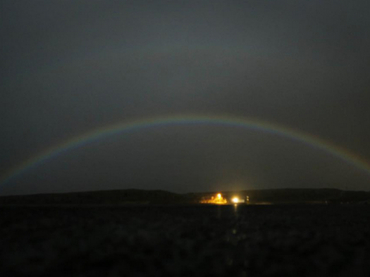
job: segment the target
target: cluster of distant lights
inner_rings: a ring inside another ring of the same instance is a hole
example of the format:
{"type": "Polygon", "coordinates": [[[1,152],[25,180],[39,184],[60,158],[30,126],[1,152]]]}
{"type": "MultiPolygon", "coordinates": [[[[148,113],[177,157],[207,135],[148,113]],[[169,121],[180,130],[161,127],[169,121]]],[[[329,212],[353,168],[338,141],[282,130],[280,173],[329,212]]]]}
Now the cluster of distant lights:
{"type": "Polygon", "coordinates": [[[221,205],[228,204],[228,203],[236,205],[241,203],[245,203],[249,201],[249,197],[247,195],[246,200],[246,201],[238,196],[234,195],[229,201],[223,197],[221,193],[217,193],[216,195],[208,199],[204,199],[204,197],[200,202],[200,203],[209,204],[216,204],[221,205]]]}
{"type": "MultiPolygon", "coordinates": [[[[241,202],[239,198],[240,197],[235,197],[237,196],[233,197],[231,201],[235,204],[237,204],[241,202]]],[[[218,199],[222,199],[222,197],[221,193],[218,193],[217,196],[218,199]]]]}

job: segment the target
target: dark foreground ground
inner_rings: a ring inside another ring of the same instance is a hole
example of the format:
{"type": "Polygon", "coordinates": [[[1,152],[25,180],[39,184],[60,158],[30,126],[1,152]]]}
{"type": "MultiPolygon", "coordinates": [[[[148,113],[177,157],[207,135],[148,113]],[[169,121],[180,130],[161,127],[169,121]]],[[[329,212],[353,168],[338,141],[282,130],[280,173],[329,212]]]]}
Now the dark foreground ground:
{"type": "Polygon", "coordinates": [[[0,276],[370,276],[370,207],[366,205],[291,206],[132,206],[110,207],[0,207],[0,276]]]}

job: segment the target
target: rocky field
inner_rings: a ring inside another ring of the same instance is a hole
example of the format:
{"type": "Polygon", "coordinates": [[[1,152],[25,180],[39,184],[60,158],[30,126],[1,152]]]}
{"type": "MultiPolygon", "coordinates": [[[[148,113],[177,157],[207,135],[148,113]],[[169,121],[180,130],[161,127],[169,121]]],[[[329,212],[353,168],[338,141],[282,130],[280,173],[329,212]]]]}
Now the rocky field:
{"type": "Polygon", "coordinates": [[[0,207],[0,276],[7,276],[370,276],[370,205],[330,205],[210,206],[191,205],[187,206],[126,206],[113,207],[86,207],[67,206],[51,207],[0,207]]]}

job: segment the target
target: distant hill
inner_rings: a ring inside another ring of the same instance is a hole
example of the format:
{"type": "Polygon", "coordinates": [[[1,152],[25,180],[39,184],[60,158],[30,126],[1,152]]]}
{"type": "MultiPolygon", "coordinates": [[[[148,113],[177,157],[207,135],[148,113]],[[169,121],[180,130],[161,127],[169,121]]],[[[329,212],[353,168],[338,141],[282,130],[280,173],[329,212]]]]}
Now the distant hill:
{"type": "Polygon", "coordinates": [[[323,203],[355,203],[365,202],[370,200],[370,192],[360,191],[347,191],[336,189],[323,189],[276,189],[254,190],[246,190],[239,192],[224,192],[223,194],[226,198],[230,198],[236,195],[245,199],[246,196],[249,196],[250,204],[256,204],[269,203],[274,204],[283,203],[281,204],[298,203],[306,204],[323,203]]]}
{"type": "Polygon", "coordinates": [[[6,196],[0,197],[0,205],[9,204],[20,205],[24,204],[31,205],[64,205],[62,204],[71,205],[92,205],[97,204],[106,205],[129,204],[141,204],[182,203],[188,199],[183,195],[161,190],[149,190],[127,189],[125,190],[109,190],[99,191],[77,192],[65,193],[43,194],[28,195],[6,196]]]}
{"type": "MultiPolygon", "coordinates": [[[[209,198],[218,192],[211,192],[179,194],[161,190],[149,190],[127,189],[125,190],[112,190],[64,193],[45,194],[6,196],[0,197],[0,205],[116,205],[139,204],[197,204],[203,199],[209,198]]],[[[345,191],[337,189],[265,189],[261,190],[246,190],[237,192],[231,191],[227,191],[221,192],[226,199],[231,199],[234,195],[244,199],[249,196],[249,204],[288,204],[299,203],[306,204],[325,203],[329,204],[334,203],[370,203],[370,192],[360,191],[345,191]]]]}

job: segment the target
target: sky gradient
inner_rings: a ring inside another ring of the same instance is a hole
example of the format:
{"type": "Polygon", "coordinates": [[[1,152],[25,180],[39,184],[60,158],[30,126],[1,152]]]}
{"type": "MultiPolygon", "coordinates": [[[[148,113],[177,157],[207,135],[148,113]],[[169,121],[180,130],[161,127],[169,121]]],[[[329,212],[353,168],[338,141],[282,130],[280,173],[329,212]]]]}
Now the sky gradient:
{"type": "MultiPolygon", "coordinates": [[[[2,1],[0,11],[1,69],[0,150],[0,178],[4,178],[27,161],[83,135],[110,126],[138,121],[149,121],[154,118],[195,117],[234,117],[264,122],[318,138],[327,144],[343,149],[364,161],[370,161],[370,51],[370,5],[368,1],[314,1],[2,1]]],[[[273,136],[265,132],[203,124],[171,124],[104,138],[71,150],[39,164],[0,186],[0,195],[126,188],[165,189],[176,192],[293,187],[328,187],[370,190],[370,176],[363,170],[325,152],[287,138],[273,136]]]]}

